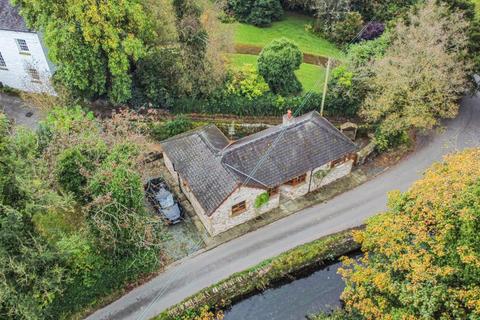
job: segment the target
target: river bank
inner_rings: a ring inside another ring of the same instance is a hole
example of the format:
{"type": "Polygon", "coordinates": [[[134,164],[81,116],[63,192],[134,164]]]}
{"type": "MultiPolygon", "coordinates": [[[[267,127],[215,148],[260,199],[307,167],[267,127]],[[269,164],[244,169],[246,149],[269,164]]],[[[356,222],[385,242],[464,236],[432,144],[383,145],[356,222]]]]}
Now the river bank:
{"type": "Polygon", "coordinates": [[[306,244],[299,246],[273,258],[264,261],[253,267],[241,272],[234,274],[218,283],[211,286],[186,299],[182,302],[168,309],[154,319],[159,320],[188,319],[199,312],[201,308],[207,306],[213,310],[226,310],[235,303],[292,279],[309,274],[332,262],[336,259],[359,249],[359,245],[352,238],[352,229],[327,236],[306,244]]]}
{"type": "MultiPolygon", "coordinates": [[[[329,312],[337,308],[341,308],[342,304],[340,296],[346,286],[338,270],[343,264],[337,260],[312,273],[310,272],[303,275],[298,275],[294,278],[290,279],[287,283],[276,286],[258,294],[254,295],[236,303],[226,310],[224,320],[295,320],[304,319],[308,316],[322,312],[329,312]]],[[[357,259],[362,256],[360,250],[348,255],[350,258],[357,259]]]]}

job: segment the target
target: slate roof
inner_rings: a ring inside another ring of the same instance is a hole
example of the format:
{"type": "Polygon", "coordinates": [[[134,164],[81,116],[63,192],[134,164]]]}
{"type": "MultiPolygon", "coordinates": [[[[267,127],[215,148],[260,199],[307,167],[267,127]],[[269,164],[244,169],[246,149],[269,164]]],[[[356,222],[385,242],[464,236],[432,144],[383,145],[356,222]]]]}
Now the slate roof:
{"type": "Polygon", "coordinates": [[[0,29],[25,32],[30,32],[26,25],[24,20],[19,14],[17,9],[10,4],[9,0],[0,0],[0,29]]]}
{"type": "Polygon", "coordinates": [[[212,125],[174,137],[162,142],[163,150],[174,164],[176,170],[188,183],[195,196],[205,210],[207,215],[211,215],[235,189],[243,183],[264,188],[275,187],[311,170],[356,151],[358,147],[329,122],[314,111],[293,119],[287,125],[278,125],[231,143],[216,126],[212,125]]]}
{"type": "Polygon", "coordinates": [[[228,145],[229,141],[215,125],[210,125],[200,129],[182,134],[162,142],[162,146],[163,150],[174,165],[176,170],[182,178],[186,180],[192,192],[203,208],[208,215],[214,212],[220,205],[238,186],[238,179],[228,170],[224,166],[221,162],[221,150],[228,145]]]}
{"type": "Polygon", "coordinates": [[[248,176],[250,176],[265,186],[274,187],[325,164],[356,151],[357,147],[353,142],[338,130],[329,122],[316,112],[311,112],[305,115],[295,118],[286,126],[282,125],[270,128],[240,140],[230,146],[223,158],[223,162],[248,176]]]}

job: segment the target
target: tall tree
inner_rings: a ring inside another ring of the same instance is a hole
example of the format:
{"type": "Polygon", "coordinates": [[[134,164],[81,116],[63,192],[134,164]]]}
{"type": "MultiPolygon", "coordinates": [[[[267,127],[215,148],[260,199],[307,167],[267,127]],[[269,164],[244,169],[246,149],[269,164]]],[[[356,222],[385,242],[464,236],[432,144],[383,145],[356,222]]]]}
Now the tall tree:
{"type": "Polygon", "coordinates": [[[49,49],[49,56],[58,68],[54,78],[76,95],[85,96],[91,98],[108,94],[109,99],[113,102],[118,103],[126,102],[131,96],[131,71],[133,63],[145,55],[149,47],[154,41],[156,36],[155,31],[143,5],[140,0],[119,0],[99,1],[81,0],[77,1],[41,0],[12,0],[13,4],[20,6],[22,15],[26,18],[28,25],[43,32],[45,36],[45,42],[49,49]]]}
{"type": "Polygon", "coordinates": [[[379,123],[381,131],[386,135],[392,136],[412,128],[421,129],[429,129],[436,125],[440,118],[451,118],[456,116],[458,109],[457,99],[468,89],[468,76],[472,70],[472,64],[468,56],[468,37],[467,32],[469,24],[459,12],[450,13],[445,6],[437,6],[434,1],[430,0],[415,13],[410,14],[408,21],[399,23],[394,32],[392,44],[383,57],[375,61],[372,67],[374,75],[370,82],[371,92],[364,103],[362,114],[368,121],[379,123]]]}
{"type": "Polygon", "coordinates": [[[461,153],[448,156],[443,163],[436,164],[427,171],[422,179],[418,181],[406,193],[394,192],[390,194],[387,212],[370,219],[364,232],[357,233],[355,237],[362,245],[365,256],[359,263],[349,260],[341,271],[347,285],[342,295],[346,307],[347,319],[356,316],[361,319],[480,319],[480,239],[478,235],[480,231],[480,149],[471,149],[461,153]]]}

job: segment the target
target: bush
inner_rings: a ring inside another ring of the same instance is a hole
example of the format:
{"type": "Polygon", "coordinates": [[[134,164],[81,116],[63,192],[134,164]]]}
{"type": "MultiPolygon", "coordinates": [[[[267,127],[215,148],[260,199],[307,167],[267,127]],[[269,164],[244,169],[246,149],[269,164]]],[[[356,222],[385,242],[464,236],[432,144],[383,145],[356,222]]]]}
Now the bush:
{"type": "Polygon", "coordinates": [[[363,41],[359,43],[350,46],[348,52],[348,61],[350,66],[355,69],[364,67],[373,60],[378,59],[384,56],[392,41],[391,38],[391,34],[388,32],[384,32],[380,37],[374,40],[368,41],[363,41]]]}
{"type": "Polygon", "coordinates": [[[180,115],[173,120],[168,121],[165,123],[157,123],[152,125],[150,129],[151,134],[156,140],[161,141],[182,133],[192,129],[193,127],[193,122],[189,119],[185,117],[180,115]]]}
{"type": "Polygon", "coordinates": [[[350,42],[356,37],[363,26],[363,19],[360,13],[356,12],[348,12],[343,19],[337,22],[330,33],[326,34],[327,38],[328,38],[337,44],[342,45],[350,42]]]}
{"type": "Polygon", "coordinates": [[[166,107],[170,106],[175,98],[179,96],[180,92],[183,69],[181,62],[179,50],[174,48],[161,48],[153,51],[139,62],[134,77],[134,88],[131,103],[136,106],[140,106],[146,103],[151,103],[157,106],[166,107]]]}
{"type": "Polygon", "coordinates": [[[227,10],[231,11],[239,21],[262,27],[270,25],[272,21],[276,21],[281,19],[283,15],[283,9],[279,0],[227,0],[227,10]]]}
{"type": "Polygon", "coordinates": [[[397,132],[393,133],[387,132],[382,131],[380,127],[378,127],[375,132],[374,140],[375,140],[377,150],[381,152],[386,151],[390,149],[404,144],[408,144],[410,141],[408,134],[404,131],[397,132]]]}
{"type": "Polygon", "coordinates": [[[258,73],[256,69],[253,65],[248,64],[243,66],[238,70],[233,71],[229,80],[226,85],[228,92],[236,95],[245,97],[250,100],[252,100],[266,93],[269,89],[268,85],[264,80],[258,73]]]}
{"type": "Polygon", "coordinates": [[[218,90],[206,100],[196,100],[191,98],[187,98],[180,100],[173,106],[172,111],[175,113],[195,113],[218,114],[230,114],[240,116],[282,116],[290,108],[295,114],[298,110],[300,115],[313,110],[320,110],[322,94],[314,93],[309,94],[308,99],[304,96],[284,97],[276,95],[271,93],[267,93],[252,100],[250,100],[245,97],[235,95],[222,90],[218,90]]]}
{"type": "Polygon", "coordinates": [[[302,85],[295,75],[294,71],[299,69],[303,59],[303,54],[295,43],[285,38],[281,38],[273,41],[262,50],[258,59],[258,68],[260,73],[268,84],[272,92],[283,95],[289,95],[296,94],[302,91],[302,85]]]}
{"type": "Polygon", "coordinates": [[[269,199],[270,199],[269,194],[270,193],[265,192],[261,194],[255,199],[254,207],[258,209],[267,203],[268,203],[269,199]]]}
{"type": "Polygon", "coordinates": [[[385,25],[383,24],[384,23],[372,21],[374,22],[369,22],[364,29],[361,35],[361,39],[364,40],[372,40],[377,38],[381,36],[385,30],[385,25]]]}
{"type": "Polygon", "coordinates": [[[364,92],[359,82],[354,79],[355,74],[345,66],[341,66],[333,70],[331,78],[329,82],[329,88],[326,99],[326,109],[330,115],[352,117],[356,115],[364,98],[364,92]]]}

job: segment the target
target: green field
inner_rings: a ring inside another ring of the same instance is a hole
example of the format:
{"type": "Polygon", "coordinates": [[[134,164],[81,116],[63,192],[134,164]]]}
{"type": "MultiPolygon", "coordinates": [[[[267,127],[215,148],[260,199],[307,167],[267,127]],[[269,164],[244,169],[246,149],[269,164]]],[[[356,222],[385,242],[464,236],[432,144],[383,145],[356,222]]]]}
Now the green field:
{"type": "MultiPolygon", "coordinates": [[[[296,75],[302,84],[305,91],[309,91],[320,92],[322,91],[325,75],[325,69],[322,67],[305,63],[301,65],[300,69],[296,71],[296,75]]],[[[256,66],[258,56],[253,55],[241,54],[230,54],[229,58],[233,66],[241,66],[245,64],[251,64],[256,66]]]]}
{"type": "Polygon", "coordinates": [[[480,17],[480,0],[472,0],[473,2],[476,6],[477,17],[480,17]]]}
{"type": "Polygon", "coordinates": [[[299,47],[303,52],[322,56],[326,56],[339,58],[343,57],[341,51],[328,41],[317,36],[305,30],[305,25],[312,21],[312,17],[291,13],[287,13],[282,21],[274,22],[271,27],[261,28],[241,23],[235,23],[235,43],[244,44],[248,44],[262,47],[274,40],[282,37],[286,37],[296,42],[299,47]]]}

